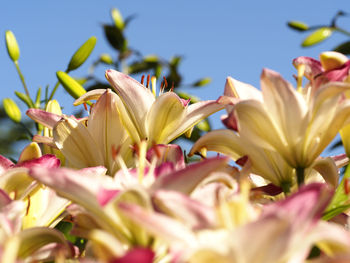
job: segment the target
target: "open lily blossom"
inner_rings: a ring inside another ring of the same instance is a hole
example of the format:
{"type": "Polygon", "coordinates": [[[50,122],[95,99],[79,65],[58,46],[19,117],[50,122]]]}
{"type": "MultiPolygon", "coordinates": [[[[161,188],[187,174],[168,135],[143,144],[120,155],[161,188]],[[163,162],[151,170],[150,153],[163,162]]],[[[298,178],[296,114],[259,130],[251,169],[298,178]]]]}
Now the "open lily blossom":
{"type": "MultiPolygon", "coordinates": [[[[263,102],[254,99],[242,100],[235,105],[235,112],[238,122],[238,129],[241,135],[246,137],[252,142],[264,148],[277,151],[286,161],[291,167],[304,169],[311,166],[316,159],[326,147],[334,138],[342,126],[346,124],[350,111],[350,101],[343,99],[342,94],[350,89],[350,85],[344,83],[336,82],[327,83],[319,88],[313,96],[308,96],[293,88],[291,84],[284,80],[278,73],[265,69],[262,74],[261,79],[263,102]]],[[[256,94],[261,92],[256,89],[256,94]]]]}
{"type": "Polygon", "coordinates": [[[125,111],[121,115],[124,124],[130,135],[135,142],[142,140],[146,140],[151,144],[166,144],[188,131],[195,125],[205,118],[223,108],[224,107],[215,101],[203,101],[188,105],[190,101],[185,101],[172,91],[163,93],[156,97],[156,83],[152,80],[152,90],[128,76],[120,72],[113,70],[106,70],[106,78],[120,97],[125,106],[125,111]]]}

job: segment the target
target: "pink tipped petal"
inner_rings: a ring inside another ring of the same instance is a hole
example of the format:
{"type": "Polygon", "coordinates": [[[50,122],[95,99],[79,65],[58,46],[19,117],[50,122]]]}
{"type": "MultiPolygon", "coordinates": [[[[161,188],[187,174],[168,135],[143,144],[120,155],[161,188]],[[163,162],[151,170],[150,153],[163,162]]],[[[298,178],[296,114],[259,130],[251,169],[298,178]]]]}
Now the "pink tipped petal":
{"type": "Polygon", "coordinates": [[[0,176],[1,174],[1,173],[14,166],[14,163],[12,161],[1,155],[0,156],[0,176]]]}
{"type": "Polygon", "coordinates": [[[175,144],[170,144],[166,145],[162,144],[158,144],[151,147],[148,151],[146,157],[149,162],[152,162],[153,159],[157,159],[156,166],[158,166],[162,163],[166,162],[170,162],[174,164],[176,169],[181,169],[185,167],[185,165],[183,153],[181,147],[175,144]]]}
{"type": "Polygon", "coordinates": [[[104,206],[112,200],[120,191],[121,190],[108,189],[102,188],[98,191],[97,195],[97,199],[99,203],[102,207],[104,206]]]}
{"type": "Polygon", "coordinates": [[[239,81],[231,77],[227,77],[225,85],[224,95],[240,99],[242,100],[251,99],[262,101],[262,95],[260,91],[254,87],[248,84],[239,81]]]}
{"type": "Polygon", "coordinates": [[[0,209],[1,211],[3,207],[11,203],[12,201],[12,200],[4,190],[0,189],[0,209]]]}
{"type": "Polygon", "coordinates": [[[338,169],[342,168],[343,167],[349,163],[349,159],[346,154],[338,154],[340,155],[331,156],[329,157],[333,159],[338,169]]]}
{"type": "Polygon", "coordinates": [[[176,218],[180,218],[184,223],[188,225],[195,230],[209,228],[214,227],[216,218],[215,212],[212,208],[192,199],[187,196],[177,192],[173,191],[165,191],[161,190],[154,193],[154,201],[158,208],[168,214],[174,215],[176,218]]]}
{"type": "Polygon", "coordinates": [[[230,129],[234,131],[238,131],[238,124],[236,116],[235,116],[234,112],[232,112],[227,116],[225,116],[221,118],[222,123],[226,126],[226,128],[230,129]]]}
{"type": "Polygon", "coordinates": [[[125,255],[120,258],[110,261],[110,263],[152,263],[155,257],[155,253],[151,250],[148,248],[133,248],[132,250],[128,251],[125,255]]]}
{"type": "Polygon", "coordinates": [[[152,191],[161,190],[171,190],[178,191],[182,193],[188,194],[192,192],[200,182],[213,172],[221,169],[227,166],[228,158],[226,157],[213,157],[205,160],[188,166],[184,169],[177,171],[173,173],[158,177],[158,178],[151,188],[152,191]]]}
{"type": "Polygon", "coordinates": [[[39,109],[28,109],[26,113],[30,118],[39,123],[51,129],[53,129],[53,128],[56,124],[62,117],[62,116],[39,109]]]}
{"type": "Polygon", "coordinates": [[[196,242],[195,236],[193,236],[192,232],[183,225],[175,220],[168,217],[162,214],[155,212],[146,211],[146,210],[136,205],[128,204],[124,203],[120,203],[119,208],[123,213],[133,221],[141,226],[149,232],[161,238],[170,243],[177,241],[181,241],[188,245],[193,244],[196,242]]]}
{"type": "Polygon", "coordinates": [[[302,187],[298,192],[288,197],[284,200],[265,206],[263,216],[267,216],[275,214],[282,213],[289,216],[294,223],[297,228],[299,224],[313,223],[320,219],[325,208],[326,208],[332,197],[333,191],[325,184],[317,183],[313,183],[302,187]]]}
{"type": "Polygon", "coordinates": [[[323,72],[323,69],[321,64],[320,61],[317,60],[310,57],[301,56],[293,60],[293,64],[296,68],[297,67],[300,65],[305,65],[305,75],[308,79],[312,80],[317,76],[323,72]]]}
{"type": "Polygon", "coordinates": [[[60,166],[60,160],[54,155],[50,154],[46,154],[39,158],[22,162],[16,164],[15,167],[22,167],[29,168],[34,166],[38,166],[46,168],[56,168],[60,166]]]}
{"type": "Polygon", "coordinates": [[[342,81],[349,75],[350,65],[350,60],[349,60],[340,67],[335,69],[329,70],[323,73],[323,74],[327,79],[329,81],[337,81],[341,82],[342,81]]]}
{"type": "Polygon", "coordinates": [[[43,136],[39,135],[34,135],[32,140],[34,141],[32,142],[42,143],[56,149],[58,149],[52,137],[43,136]]]}

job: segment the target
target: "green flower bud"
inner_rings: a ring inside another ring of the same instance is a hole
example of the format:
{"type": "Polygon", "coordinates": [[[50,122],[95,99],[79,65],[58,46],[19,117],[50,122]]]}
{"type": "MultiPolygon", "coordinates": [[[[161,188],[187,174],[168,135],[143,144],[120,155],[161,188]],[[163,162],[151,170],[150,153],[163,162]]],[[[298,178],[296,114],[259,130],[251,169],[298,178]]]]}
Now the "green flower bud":
{"type": "Polygon", "coordinates": [[[11,99],[10,98],[6,98],[4,99],[3,100],[3,106],[6,113],[11,120],[17,123],[19,123],[21,120],[21,112],[19,108],[15,102],[11,99]]]}
{"type": "Polygon", "coordinates": [[[115,8],[114,7],[111,11],[111,15],[116,27],[121,30],[123,30],[124,26],[124,22],[121,14],[119,10],[115,8]]]}
{"type": "Polygon", "coordinates": [[[6,44],[8,53],[10,57],[14,62],[18,61],[20,54],[20,52],[18,44],[16,39],[12,31],[8,30],[7,32],[6,30],[5,36],[6,44]]]}
{"type": "Polygon", "coordinates": [[[113,64],[113,60],[111,56],[108,54],[101,54],[100,57],[100,61],[106,64],[113,64]]]}
{"type": "Polygon", "coordinates": [[[86,93],[86,91],[76,80],[71,77],[66,73],[62,71],[57,71],[56,74],[59,81],[67,92],[74,98],[76,99],[86,93]]]}
{"type": "Polygon", "coordinates": [[[67,70],[70,71],[76,69],[82,65],[90,55],[94,48],[97,40],[97,38],[93,36],[93,37],[90,38],[76,51],[72,57],[69,63],[68,68],[67,70]]]}

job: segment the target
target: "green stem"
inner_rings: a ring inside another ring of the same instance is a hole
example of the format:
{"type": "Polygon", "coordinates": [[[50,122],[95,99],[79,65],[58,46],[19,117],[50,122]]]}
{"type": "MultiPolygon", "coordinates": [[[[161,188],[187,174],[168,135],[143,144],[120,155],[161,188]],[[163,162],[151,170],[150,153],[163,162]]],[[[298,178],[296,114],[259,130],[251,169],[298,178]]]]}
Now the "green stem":
{"type": "Polygon", "coordinates": [[[291,183],[289,182],[282,182],[281,185],[281,187],[285,195],[288,195],[290,192],[291,183]]]}
{"type": "Polygon", "coordinates": [[[298,187],[302,186],[304,184],[305,174],[304,175],[305,168],[301,167],[297,167],[296,170],[297,181],[298,187]]]}
{"type": "MultiPolygon", "coordinates": [[[[48,101],[52,100],[54,95],[57,90],[58,86],[59,88],[60,83],[58,80],[56,84],[55,84],[54,88],[51,93],[49,98],[48,101]]],[[[65,73],[69,73],[69,70],[67,69],[66,68],[65,73]]]]}
{"type": "Polygon", "coordinates": [[[334,30],[344,34],[347,36],[350,36],[350,32],[343,29],[342,28],[334,27],[334,30]]]}
{"type": "Polygon", "coordinates": [[[13,62],[15,63],[16,69],[18,73],[20,78],[26,94],[30,99],[30,96],[29,91],[25,82],[24,76],[23,75],[19,67],[19,65],[17,61],[13,62]]]}

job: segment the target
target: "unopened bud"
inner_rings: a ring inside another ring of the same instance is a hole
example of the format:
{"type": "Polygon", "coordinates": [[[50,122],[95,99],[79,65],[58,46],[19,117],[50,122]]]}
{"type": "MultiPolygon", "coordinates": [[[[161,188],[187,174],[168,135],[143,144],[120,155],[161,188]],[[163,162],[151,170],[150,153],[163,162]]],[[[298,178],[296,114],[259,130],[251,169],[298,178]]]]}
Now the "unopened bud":
{"type": "Polygon", "coordinates": [[[18,61],[20,54],[20,52],[18,44],[16,39],[12,31],[8,30],[9,31],[6,31],[5,35],[7,50],[10,57],[14,62],[18,61]]]}
{"type": "Polygon", "coordinates": [[[75,80],[66,73],[62,71],[57,71],[56,74],[58,79],[64,88],[72,97],[76,99],[86,93],[86,90],[75,80]]]}
{"type": "Polygon", "coordinates": [[[94,48],[97,40],[97,38],[93,36],[86,41],[74,54],[71,59],[68,66],[68,71],[70,71],[76,69],[82,65],[90,55],[94,48]]]}
{"type": "Polygon", "coordinates": [[[3,101],[3,106],[6,113],[11,120],[17,123],[19,123],[21,120],[21,112],[19,108],[15,102],[11,99],[9,98],[5,98],[3,101]]]}
{"type": "Polygon", "coordinates": [[[119,10],[115,8],[114,7],[111,11],[111,15],[116,27],[121,30],[123,30],[124,26],[124,22],[121,14],[119,10]]]}

